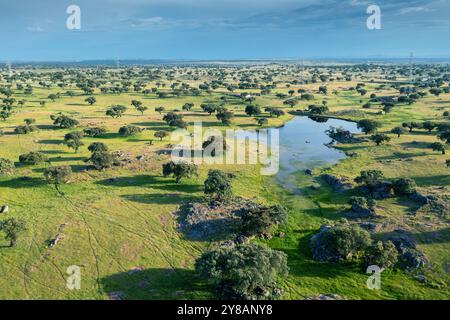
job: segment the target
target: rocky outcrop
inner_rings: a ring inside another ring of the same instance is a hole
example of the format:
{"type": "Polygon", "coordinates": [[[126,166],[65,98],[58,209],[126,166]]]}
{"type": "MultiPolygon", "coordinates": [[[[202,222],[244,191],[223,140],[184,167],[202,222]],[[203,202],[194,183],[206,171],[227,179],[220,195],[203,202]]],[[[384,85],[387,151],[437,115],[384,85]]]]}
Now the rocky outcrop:
{"type": "Polygon", "coordinates": [[[333,190],[337,191],[338,192],[344,192],[349,190],[353,188],[353,186],[350,180],[346,178],[340,178],[333,175],[327,174],[325,174],[321,176],[324,181],[333,188],[333,190]]]}
{"type": "Polygon", "coordinates": [[[423,253],[417,250],[415,240],[408,231],[401,229],[396,229],[387,239],[393,242],[396,248],[399,253],[399,264],[400,268],[405,269],[417,269],[422,267],[426,265],[428,261],[423,253]]]}

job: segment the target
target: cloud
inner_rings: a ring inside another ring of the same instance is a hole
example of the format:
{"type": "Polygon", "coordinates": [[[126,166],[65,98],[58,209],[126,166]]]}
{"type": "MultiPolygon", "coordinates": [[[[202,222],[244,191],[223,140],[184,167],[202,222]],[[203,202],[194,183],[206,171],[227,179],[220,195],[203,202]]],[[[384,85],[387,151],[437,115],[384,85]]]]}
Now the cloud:
{"type": "Polygon", "coordinates": [[[423,6],[419,6],[417,7],[409,7],[401,9],[399,13],[401,14],[399,15],[403,15],[411,13],[426,12],[433,12],[437,10],[433,9],[423,6]]]}
{"type": "Polygon", "coordinates": [[[35,26],[31,26],[27,27],[27,30],[31,32],[42,32],[46,31],[40,26],[39,25],[35,26]]]}

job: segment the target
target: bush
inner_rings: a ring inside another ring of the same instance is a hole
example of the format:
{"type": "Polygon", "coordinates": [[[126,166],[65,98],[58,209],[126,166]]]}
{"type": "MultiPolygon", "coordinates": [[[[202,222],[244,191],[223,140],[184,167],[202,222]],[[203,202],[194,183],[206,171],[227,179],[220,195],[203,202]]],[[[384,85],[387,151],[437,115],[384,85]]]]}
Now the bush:
{"type": "Polygon", "coordinates": [[[366,185],[367,187],[372,188],[379,184],[382,180],[384,176],[382,172],[378,170],[367,170],[365,171],[361,171],[359,176],[355,178],[355,182],[366,185]]]}
{"type": "Polygon", "coordinates": [[[14,129],[14,133],[17,134],[27,134],[36,131],[37,128],[35,126],[27,125],[20,125],[22,126],[18,126],[14,129]]]}
{"type": "Polygon", "coordinates": [[[286,223],[288,215],[286,210],[282,207],[278,205],[269,207],[261,206],[248,208],[243,211],[241,216],[242,226],[241,224],[242,233],[248,236],[268,234],[271,230],[273,226],[282,223],[286,223]]]}
{"type": "Polygon", "coordinates": [[[367,268],[368,266],[375,265],[379,267],[384,269],[391,268],[398,262],[398,252],[393,242],[389,240],[385,242],[379,241],[367,248],[366,253],[364,257],[364,267],[367,268]]]}
{"type": "Polygon", "coordinates": [[[208,176],[204,183],[205,188],[204,190],[205,194],[214,196],[217,200],[222,200],[231,196],[232,194],[231,175],[218,170],[211,170],[208,172],[208,176]]]}
{"type": "Polygon", "coordinates": [[[5,235],[5,239],[9,241],[10,241],[10,247],[14,247],[17,241],[18,237],[18,235],[22,232],[26,230],[26,225],[24,220],[18,220],[14,218],[9,218],[9,219],[1,221],[0,222],[0,231],[2,231],[5,235]]]}
{"type": "Polygon", "coordinates": [[[83,130],[84,134],[89,137],[97,137],[106,133],[106,129],[104,128],[96,127],[92,127],[94,128],[87,128],[83,130]]]}
{"type": "Polygon", "coordinates": [[[13,173],[15,168],[14,162],[8,159],[0,158],[0,176],[3,175],[8,175],[13,173]]]}
{"type": "Polygon", "coordinates": [[[393,189],[395,194],[399,196],[408,195],[412,194],[416,192],[416,184],[414,180],[409,178],[401,178],[393,181],[393,189]]]}
{"type": "Polygon", "coordinates": [[[99,142],[94,142],[88,146],[88,150],[92,153],[107,152],[108,150],[108,148],[106,144],[99,142]]]}
{"type": "Polygon", "coordinates": [[[125,126],[124,126],[119,129],[119,134],[122,136],[132,136],[137,134],[141,132],[142,131],[141,128],[135,126],[129,125],[125,126]]]}
{"type": "Polygon", "coordinates": [[[55,125],[59,125],[60,128],[71,128],[75,127],[80,124],[79,123],[78,121],[65,115],[61,114],[56,114],[58,115],[52,115],[51,118],[54,122],[52,123],[55,125]]]}
{"type": "Polygon", "coordinates": [[[116,161],[115,157],[111,154],[107,152],[94,152],[91,157],[86,161],[90,163],[98,170],[100,170],[112,167],[116,162],[116,161]]]}
{"type": "Polygon", "coordinates": [[[374,208],[376,205],[376,201],[370,198],[368,199],[364,197],[358,197],[354,196],[350,198],[348,202],[352,207],[369,208],[374,208]]]}
{"type": "Polygon", "coordinates": [[[357,126],[360,129],[366,134],[369,134],[374,132],[381,126],[378,122],[368,119],[365,119],[358,121],[357,126]]]}
{"type": "Polygon", "coordinates": [[[195,266],[197,272],[203,277],[211,282],[215,286],[218,298],[223,299],[237,299],[242,300],[265,299],[272,299],[278,297],[280,292],[276,287],[276,281],[279,276],[285,276],[288,274],[287,257],[285,253],[273,250],[261,244],[248,244],[230,247],[223,247],[210,251],[206,252],[196,261],[195,266]]]}
{"type": "Polygon", "coordinates": [[[164,164],[163,165],[163,173],[164,177],[170,176],[171,175],[176,179],[176,183],[180,182],[182,178],[186,177],[190,177],[194,175],[197,175],[197,171],[198,169],[196,165],[184,162],[175,163],[171,161],[171,162],[164,164]]]}
{"type": "Polygon", "coordinates": [[[48,160],[48,158],[43,154],[39,152],[31,152],[27,154],[23,154],[19,156],[19,162],[23,164],[36,165],[40,163],[47,162],[48,160]]]}
{"type": "Polygon", "coordinates": [[[313,255],[313,259],[321,261],[334,262],[341,262],[350,260],[361,257],[371,242],[370,234],[356,225],[344,224],[332,227],[326,226],[322,227],[318,234],[314,235],[311,239],[311,246],[313,255]]]}
{"type": "Polygon", "coordinates": [[[47,182],[54,185],[57,191],[60,193],[59,186],[62,184],[67,182],[68,178],[72,172],[71,168],[68,166],[61,166],[59,167],[50,167],[44,170],[44,176],[47,182]]]}

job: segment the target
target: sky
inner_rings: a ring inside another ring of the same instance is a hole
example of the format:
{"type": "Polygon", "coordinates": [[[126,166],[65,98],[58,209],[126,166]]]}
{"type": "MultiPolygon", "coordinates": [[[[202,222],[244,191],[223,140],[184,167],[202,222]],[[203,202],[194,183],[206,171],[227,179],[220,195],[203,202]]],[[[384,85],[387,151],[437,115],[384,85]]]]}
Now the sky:
{"type": "Polygon", "coordinates": [[[219,60],[242,59],[291,59],[373,57],[408,57],[412,51],[416,57],[450,57],[450,0],[282,0],[53,0],[0,0],[0,61],[70,61],[116,59],[124,60],[133,59],[219,60]],[[81,11],[81,30],[70,30],[65,26],[69,15],[66,11],[70,5],[78,5],[81,11]],[[366,9],[371,5],[378,5],[381,11],[381,30],[368,30],[366,23],[369,16],[366,9]]]}

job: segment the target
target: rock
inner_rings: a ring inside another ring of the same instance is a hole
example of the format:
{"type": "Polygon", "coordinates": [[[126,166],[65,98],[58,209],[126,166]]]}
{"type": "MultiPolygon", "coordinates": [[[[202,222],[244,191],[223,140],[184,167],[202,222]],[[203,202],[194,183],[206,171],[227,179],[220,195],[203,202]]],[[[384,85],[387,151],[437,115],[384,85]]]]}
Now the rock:
{"type": "Polygon", "coordinates": [[[413,248],[401,247],[399,251],[400,255],[399,256],[399,263],[401,268],[404,269],[418,269],[424,267],[427,263],[428,265],[428,261],[423,253],[413,248]]]}
{"type": "Polygon", "coordinates": [[[360,227],[372,233],[375,233],[380,231],[382,227],[382,225],[378,223],[370,222],[363,222],[359,224],[360,227]]]}
{"type": "Polygon", "coordinates": [[[384,181],[377,184],[377,185],[373,187],[369,190],[366,186],[366,190],[372,197],[373,198],[378,200],[390,198],[394,195],[393,190],[393,186],[391,182],[387,181],[384,181]]]}
{"type": "Polygon", "coordinates": [[[245,244],[249,242],[250,240],[251,239],[243,235],[238,235],[240,236],[236,237],[235,242],[237,244],[245,244]]]}
{"type": "Polygon", "coordinates": [[[220,247],[225,248],[231,248],[235,246],[235,243],[232,241],[225,241],[221,243],[220,246],[220,247]]]}
{"type": "Polygon", "coordinates": [[[0,207],[0,214],[4,214],[9,212],[9,207],[8,205],[4,205],[0,207]]]}
{"type": "Polygon", "coordinates": [[[372,218],[377,217],[376,213],[374,208],[366,208],[362,207],[354,208],[354,206],[351,207],[353,208],[349,211],[344,212],[344,216],[350,219],[355,219],[372,218]]]}
{"type": "Polygon", "coordinates": [[[272,235],[270,233],[266,232],[265,232],[261,234],[262,238],[268,240],[272,239],[272,235]]]}
{"type": "Polygon", "coordinates": [[[54,239],[50,240],[49,247],[53,247],[57,245],[59,241],[63,239],[63,236],[60,234],[58,234],[54,239]]]}
{"type": "Polygon", "coordinates": [[[179,291],[175,291],[175,296],[179,297],[183,295],[184,295],[184,291],[182,290],[177,290],[179,291]]]}
{"type": "Polygon", "coordinates": [[[423,253],[416,249],[416,242],[413,238],[408,231],[401,229],[397,229],[386,239],[393,242],[397,249],[399,253],[399,266],[403,269],[418,269],[428,264],[428,260],[423,253]]]}
{"type": "Polygon", "coordinates": [[[413,193],[408,197],[412,200],[419,203],[420,204],[425,205],[429,203],[430,202],[430,198],[429,197],[422,194],[417,191],[413,193]]]}
{"type": "Polygon", "coordinates": [[[386,239],[392,241],[393,243],[399,251],[403,247],[415,249],[416,247],[416,242],[412,237],[409,232],[403,229],[397,229],[392,232],[392,234],[386,239]]]}
{"type": "Polygon", "coordinates": [[[124,295],[124,293],[120,291],[116,291],[118,292],[112,292],[108,293],[108,296],[110,300],[122,300],[122,299],[124,295]]]}
{"type": "Polygon", "coordinates": [[[336,294],[319,294],[319,295],[308,297],[304,300],[342,300],[342,297],[336,294]]]}
{"type": "Polygon", "coordinates": [[[418,281],[422,283],[426,283],[427,281],[427,277],[425,275],[421,274],[417,275],[414,278],[418,280],[418,281]]]}
{"type": "Polygon", "coordinates": [[[330,185],[334,190],[340,192],[344,192],[353,188],[352,184],[348,179],[344,178],[339,178],[335,176],[328,174],[323,174],[322,177],[326,183],[330,185]]]}
{"type": "Polygon", "coordinates": [[[285,238],[286,234],[283,232],[279,232],[277,235],[277,237],[281,238],[285,238]]]}
{"type": "Polygon", "coordinates": [[[129,275],[132,275],[140,272],[144,270],[145,269],[141,266],[137,267],[135,267],[131,268],[128,272],[129,275]]]}
{"type": "Polygon", "coordinates": [[[312,176],[313,175],[313,171],[311,169],[307,169],[304,171],[306,175],[308,175],[312,176]]]}

